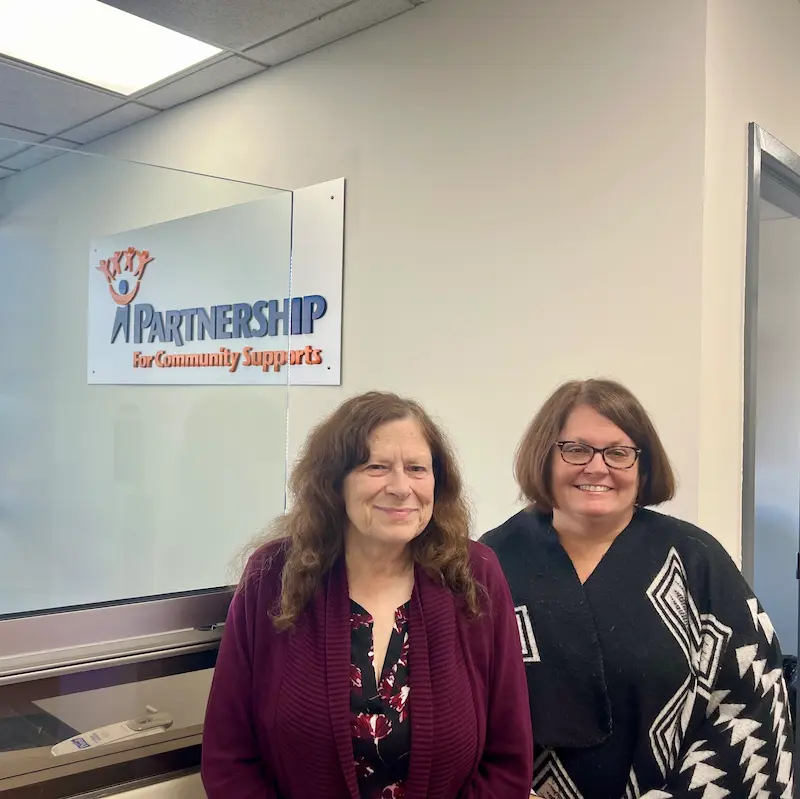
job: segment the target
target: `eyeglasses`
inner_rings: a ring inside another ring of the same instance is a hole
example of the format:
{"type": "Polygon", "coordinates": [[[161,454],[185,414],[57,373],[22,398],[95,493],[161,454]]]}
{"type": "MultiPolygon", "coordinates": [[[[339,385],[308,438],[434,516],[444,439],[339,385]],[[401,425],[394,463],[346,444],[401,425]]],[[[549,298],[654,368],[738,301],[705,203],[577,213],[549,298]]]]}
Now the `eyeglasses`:
{"type": "Polygon", "coordinates": [[[624,470],[633,467],[641,452],[640,448],[618,445],[601,448],[597,448],[585,443],[570,441],[560,441],[555,443],[559,449],[563,460],[570,465],[588,465],[597,453],[601,454],[606,465],[610,468],[624,470]]]}

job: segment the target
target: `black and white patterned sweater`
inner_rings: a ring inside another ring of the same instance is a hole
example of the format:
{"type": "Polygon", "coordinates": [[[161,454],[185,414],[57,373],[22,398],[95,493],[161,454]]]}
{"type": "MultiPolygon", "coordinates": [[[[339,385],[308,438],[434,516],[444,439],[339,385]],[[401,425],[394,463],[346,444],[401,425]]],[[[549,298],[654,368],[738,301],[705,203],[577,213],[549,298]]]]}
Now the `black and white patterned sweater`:
{"type": "Polygon", "coordinates": [[[536,758],[533,791],[550,799],[793,799],[793,737],[779,644],[771,623],[728,554],[714,538],[691,524],[648,510],[638,510],[629,526],[619,535],[587,581],[582,585],[546,514],[524,510],[480,539],[495,551],[503,567],[514,599],[528,679],[536,758]]]}

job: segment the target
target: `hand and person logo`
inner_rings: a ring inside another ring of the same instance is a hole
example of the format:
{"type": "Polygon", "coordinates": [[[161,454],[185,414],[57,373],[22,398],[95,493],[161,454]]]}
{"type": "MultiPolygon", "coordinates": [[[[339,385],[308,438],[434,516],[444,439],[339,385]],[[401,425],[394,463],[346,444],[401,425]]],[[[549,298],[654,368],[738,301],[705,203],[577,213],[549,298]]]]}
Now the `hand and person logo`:
{"type": "Polygon", "coordinates": [[[95,268],[107,278],[109,291],[114,302],[121,306],[127,306],[137,297],[146,268],[154,259],[147,250],[138,250],[130,246],[127,250],[115,252],[111,258],[100,260],[100,265],[95,268]]]}

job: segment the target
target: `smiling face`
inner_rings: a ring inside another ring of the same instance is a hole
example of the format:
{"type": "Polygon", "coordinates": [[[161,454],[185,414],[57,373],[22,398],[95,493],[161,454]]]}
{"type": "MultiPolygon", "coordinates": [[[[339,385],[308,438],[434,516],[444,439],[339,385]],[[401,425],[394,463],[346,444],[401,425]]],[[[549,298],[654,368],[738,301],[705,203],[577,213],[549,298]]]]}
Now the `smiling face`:
{"type": "MultiPolygon", "coordinates": [[[[601,453],[595,453],[590,462],[584,465],[573,465],[565,462],[558,448],[554,446],[551,463],[551,483],[553,496],[555,500],[554,517],[564,514],[574,524],[594,523],[601,520],[626,522],[633,512],[639,489],[640,476],[638,459],[629,469],[610,468],[605,462],[601,453]]],[[[620,428],[588,406],[578,406],[570,414],[559,436],[559,440],[587,444],[598,449],[614,446],[634,447],[638,446],[620,428]]]]}
{"type": "Polygon", "coordinates": [[[375,429],[368,439],[370,456],[366,463],[358,466],[345,477],[343,489],[346,512],[349,522],[347,535],[363,537],[373,544],[406,545],[424,531],[432,516],[434,499],[434,479],[431,450],[418,423],[412,419],[403,419],[383,424],[375,429]]]}

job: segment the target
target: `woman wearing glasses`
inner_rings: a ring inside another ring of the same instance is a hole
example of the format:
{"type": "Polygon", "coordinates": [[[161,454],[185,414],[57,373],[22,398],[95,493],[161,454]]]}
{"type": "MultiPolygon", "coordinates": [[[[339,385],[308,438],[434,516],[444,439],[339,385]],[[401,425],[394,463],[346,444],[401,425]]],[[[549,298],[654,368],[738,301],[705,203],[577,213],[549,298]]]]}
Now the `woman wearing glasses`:
{"type": "Polygon", "coordinates": [[[644,408],[625,386],[604,379],[567,383],[556,390],[533,419],[518,448],[514,472],[529,506],[481,539],[497,553],[513,594],[527,672],[531,715],[536,737],[533,794],[564,799],[700,799],[793,797],[793,740],[779,644],[770,621],[725,550],[713,537],[689,523],[645,509],[672,499],[676,484],[666,453],[644,408]]]}

